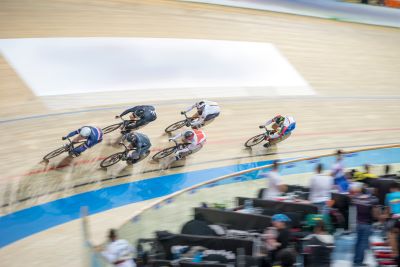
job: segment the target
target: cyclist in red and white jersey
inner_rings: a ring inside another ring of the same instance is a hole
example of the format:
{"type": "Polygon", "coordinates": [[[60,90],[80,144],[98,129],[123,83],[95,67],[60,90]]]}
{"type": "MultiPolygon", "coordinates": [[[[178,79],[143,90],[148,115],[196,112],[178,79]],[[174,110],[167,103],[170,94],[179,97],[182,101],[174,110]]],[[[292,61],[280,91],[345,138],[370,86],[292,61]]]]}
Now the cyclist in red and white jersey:
{"type": "Polygon", "coordinates": [[[206,141],[206,137],[205,133],[201,130],[195,129],[191,130],[190,130],[180,133],[169,140],[174,140],[181,139],[182,143],[189,144],[182,149],[181,149],[175,152],[175,160],[179,160],[190,154],[192,154],[200,150],[203,146],[206,141]]]}

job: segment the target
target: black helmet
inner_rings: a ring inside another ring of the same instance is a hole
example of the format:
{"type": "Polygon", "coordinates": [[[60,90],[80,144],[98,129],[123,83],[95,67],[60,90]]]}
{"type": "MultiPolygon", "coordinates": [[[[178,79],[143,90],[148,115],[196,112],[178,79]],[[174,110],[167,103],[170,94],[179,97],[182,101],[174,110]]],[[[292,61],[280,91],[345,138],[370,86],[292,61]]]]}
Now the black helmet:
{"type": "Polygon", "coordinates": [[[129,133],[127,134],[126,135],[126,139],[128,142],[135,143],[137,138],[135,133],[129,133]]]}
{"type": "Polygon", "coordinates": [[[192,131],[186,131],[184,134],[184,138],[188,140],[192,140],[194,136],[194,132],[192,131]]]}
{"type": "Polygon", "coordinates": [[[141,109],[136,110],[135,112],[135,116],[140,117],[142,117],[143,116],[145,112],[144,109],[141,108],[141,109]]]}

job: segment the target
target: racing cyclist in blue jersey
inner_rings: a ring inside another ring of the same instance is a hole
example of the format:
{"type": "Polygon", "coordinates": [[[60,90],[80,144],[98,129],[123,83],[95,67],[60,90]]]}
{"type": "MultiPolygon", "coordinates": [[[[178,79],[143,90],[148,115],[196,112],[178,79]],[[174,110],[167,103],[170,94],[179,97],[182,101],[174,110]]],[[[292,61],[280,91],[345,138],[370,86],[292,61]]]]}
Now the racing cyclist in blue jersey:
{"type": "Polygon", "coordinates": [[[70,153],[70,155],[74,156],[78,156],[87,149],[92,147],[97,144],[101,142],[103,137],[103,133],[101,129],[97,127],[87,126],[83,126],[85,127],[80,128],[77,130],[71,132],[66,136],[62,137],[62,141],[68,138],[73,136],[78,135],[77,137],[72,140],[72,142],[78,142],[83,140],[86,139],[86,140],[83,145],[74,148],[70,153]]]}
{"type": "Polygon", "coordinates": [[[148,105],[140,105],[126,110],[119,115],[116,116],[116,118],[119,118],[129,113],[131,113],[129,119],[130,117],[130,121],[127,121],[128,123],[125,127],[126,132],[122,134],[132,131],[130,130],[135,130],[142,126],[144,126],[153,121],[157,118],[156,112],[154,106],[148,105]]]}
{"type": "Polygon", "coordinates": [[[266,125],[261,125],[260,128],[264,128],[269,125],[272,124],[273,132],[273,134],[268,137],[267,141],[264,145],[264,147],[268,147],[272,144],[279,142],[287,138],[295,128],[296,126],[296,122],[293,117],[289,116],[285,116],[277,115],[275,117],[269,120],[264,124],[266,125]]]}
{"type": "Polygon", "coordinates": [[[132,149],[132,152],[128,154],[128,159],[132,162],[134,162],[138,160],[143,156],[144,157],[148,152],[149,154],[149,148],[151,147],[151,143],[148,137],[144,134],[136,132],[132,132],[134,133],[128,133],[123,136],[122,141],[126,140],[126,141],[130,143],[128,148],[132,149]]]}

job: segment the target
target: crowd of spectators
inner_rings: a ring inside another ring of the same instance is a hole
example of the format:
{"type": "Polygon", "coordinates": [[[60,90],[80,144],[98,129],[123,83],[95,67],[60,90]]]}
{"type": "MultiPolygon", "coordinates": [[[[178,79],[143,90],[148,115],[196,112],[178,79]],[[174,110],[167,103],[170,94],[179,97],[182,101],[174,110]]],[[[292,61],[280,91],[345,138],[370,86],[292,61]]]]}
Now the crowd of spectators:
{"type": "MultiPolygon", "coordinates": [[[[293,192],[298,192],[295,185],[286,185],[280,174],[281,170],[279,162],[275,161],[269,171],[264,175],[267,179],[267,189],[262,191],[260,201],[265,204],[253,209],[253,201],[258,199],[246,199],[234,209],[225,210],[219,207],[230,215],[229,221],[235,230],[244,227],[252,239],[254,232],[243,221],[239,215],[244,216],[258,216],[262,219],[270,215],[270,223],[261,230],[256,240],[261,240],[261,248],[256,266],[296,266],[300,264],[304,266],[319,267],[331,266],[333,259],[332,255],[338,236],[348,235],[354,237],[353,259],[353,266],[365,266],[366,252],[370,247],[373,229],[379,229],[381,241],[380,245],[389,249],[383,256],[388,258],[390,263],[400,265],[399,261],[400,197],[400,187],[395,174],[391,173],[390,166],[385,165],[383,174],[379,176],[371,171],[371,166],[366,164],[358,170],[352,170],[346,169],[343,152],[339,149],[331,166],[320,163],[315,164],[315,174],[310,177],[308,186],[298,188],[303,189],[302,194],[293,196],[293,192]],[[313,214],[309,214],[300,208],[300,223],[294,222],[299,219],[293,209],[286,210],[279,205],[282,201],[288,203],[292,202],[313,208],[313,214]],[[309,231],[304,231],[300,233],[293,231],[297,223],[308,227],[309,231]],[[240,223],[235,223],[232,216],[239,216],[240,223]],[[353,213],[346,213],[346,209],[350,210],[351,205],[353,213]],[[347,203],[340,203],[341,199],[347,199],[347,203]]],[[[233,234],[240,233],[244,235],[243,231],[234,230],[230,232],[222,222],[222,217],[227,215],[213,215],[216,221],[211,222],[211,218],[195,212],[195,218],[183,225],[181,233],[185,236],[163,232],[161,236],[164,241],[173,244],[166,250],[171,250],[175,260],[180,257],[175,255],[185,252],[186,257],[193,258],[190,266],[201,261],[203,256],[211,252],[206,249],[207,245],[216,245],[219,241],[227,245],[240,240],[226,242],[212,238],[219,237],[231,238],[233,234]],[[208,236],[211,242],[197,239],[199,235],[208,236]],[[199,244],[201,240],[204,244],[191,247],[187,245],[192,242],[199,244]]],[[[103,250],[102,254],[108,261],[116,266],[135,266],[135,262],[130,260],[134,250],[126,240],[118,239],[115,230],[111,230],[109,236],[109,242],[103,250]]],[[[155,266],[171,266],[171,261],[164,260],[161,264],[149,264],[155,266]]],[[[207,204],[203,203],[197,210],[208,210],[207,204]]]]}

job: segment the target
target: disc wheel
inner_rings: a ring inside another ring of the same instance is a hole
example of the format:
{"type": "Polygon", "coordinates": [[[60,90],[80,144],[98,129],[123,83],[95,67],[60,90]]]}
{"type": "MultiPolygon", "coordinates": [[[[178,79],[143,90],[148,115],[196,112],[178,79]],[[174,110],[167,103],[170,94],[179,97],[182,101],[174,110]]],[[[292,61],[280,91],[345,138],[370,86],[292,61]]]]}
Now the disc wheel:
{"type": "Polygon", "coordinates": [[[143,160],[148,157],[148,156],[150,153],[150,151],[147,151],[147,153],[139,158],[139,159],[132,161],[127,161],[127,165],[128,164],[130,165],[135,164],[143,160]]]}
{"type": "Polygon", "coordinates": [[[67,147],[62,146],[64,147],[61,147],[49,153],[43,157],[43,160],[48,160],[57,156],[67,151],[66,148],[67,147]]]}
{"type": "Polygon", "coordinates": [[[124,152],[120,152],[109,156],[103,160],[100,164],[100,165],[102,168],[106,168],[115,164],[121,160],[124,154],[124,152]]]}
{"type": "Polygon", "coordinates": [[[253,137],[246,141],[244,145],[246,146],[244,147],[251,147],[256,145],[260,143],[264,140],[265,136],[265,134],[260,134],[258,135],[257,135],[253,137]]]}
{"type": "Polygon", "coordinates": [[[153,156],[152,159],[156,161],[157,161],[170,155],[174,152],[176,151],[176,147],[174,146],[172,147],[170,147],[160,151],[153,156]]]}
{"type": "Polygon", "coordinates": [[[103,133],[103,134],[107,134],[116,130],[121,127],[122,123],[123,124],[122,122],[120,123],[114,124],[106,127],[102,129],[103,133]]]}
{"type": "Polygon", "coordinates": [[[172,124],[165,129],[165,131],[166,133],[170,133],[185,126],[186,124],[186,120],[182,120],[172,124]]]}

